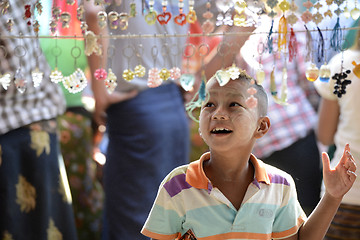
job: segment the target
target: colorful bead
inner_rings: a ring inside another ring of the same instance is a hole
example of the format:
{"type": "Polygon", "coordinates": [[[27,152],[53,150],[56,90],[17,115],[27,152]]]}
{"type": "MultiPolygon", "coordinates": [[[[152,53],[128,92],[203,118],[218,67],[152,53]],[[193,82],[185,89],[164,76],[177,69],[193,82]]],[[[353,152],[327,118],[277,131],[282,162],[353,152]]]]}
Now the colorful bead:
{"type": "Polygon", "coordinates": [[[96,69],[94,73],[94,76],[96,80],[105,80],[107,76],[107,73],[105,69],[101,68],[100,69],[96,69]]]}

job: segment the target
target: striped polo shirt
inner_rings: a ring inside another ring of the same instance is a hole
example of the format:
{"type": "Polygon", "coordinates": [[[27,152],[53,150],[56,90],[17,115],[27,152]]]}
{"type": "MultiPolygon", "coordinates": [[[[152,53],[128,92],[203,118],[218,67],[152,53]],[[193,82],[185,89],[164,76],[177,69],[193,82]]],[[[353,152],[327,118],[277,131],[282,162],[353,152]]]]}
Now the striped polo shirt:
{"type": "Polygon", "coordinates": [[[210,159],[210,153],[204,153],[199,160],[175,169],[167,176],[161,184],[156,199],[146,222],[141,232],[146,236],[156,239],[177,239],[190,229],[194,232],[197,239],[206,240],[239,239],[279,239],[291,236],[296,233],[307,217],[298,202],[295,184],[290,175],[276,168],[266,164],[252,155],[250,159],[255,169],[254,181],[249,185],[239,210],[237,210],[218,188],[214,187],[206,176],[203,170],[203,162],[210,159]]]}

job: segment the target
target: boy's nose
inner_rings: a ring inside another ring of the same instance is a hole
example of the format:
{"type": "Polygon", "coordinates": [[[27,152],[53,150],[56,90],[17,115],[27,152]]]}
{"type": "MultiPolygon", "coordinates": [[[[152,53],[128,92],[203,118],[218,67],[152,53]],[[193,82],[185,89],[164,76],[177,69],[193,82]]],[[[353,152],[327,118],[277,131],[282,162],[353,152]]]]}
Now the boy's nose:
{"type": "Polygon", "coordinates": [[[227,115],[224,111],[219,110],[217,111],[213,114],[213,115],[212,119],[215,120],[225,120],[229,119],[228,113],[227,115]]]}

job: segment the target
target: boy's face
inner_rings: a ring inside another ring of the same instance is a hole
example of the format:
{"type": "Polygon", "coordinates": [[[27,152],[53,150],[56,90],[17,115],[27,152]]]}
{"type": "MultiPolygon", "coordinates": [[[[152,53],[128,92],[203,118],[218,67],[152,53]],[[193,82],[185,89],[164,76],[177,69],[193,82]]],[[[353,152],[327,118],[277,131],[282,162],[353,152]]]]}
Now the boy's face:
{"type": "Polygon", "coordinates": [[[253,143],[256,137],[254,135],[258,127],[258,112],[257,108],[248,108],[245,102],[249,95],[247,91],[249,84],[246,80],[230,80],[226,85],[221,87],[213,77],[207,84],[208,100],[202,106],[200,114],[200,125],[199,130],[204,140],[211,149],[225,150],[234,147],[248,146],[249,143],[253,143]]]}

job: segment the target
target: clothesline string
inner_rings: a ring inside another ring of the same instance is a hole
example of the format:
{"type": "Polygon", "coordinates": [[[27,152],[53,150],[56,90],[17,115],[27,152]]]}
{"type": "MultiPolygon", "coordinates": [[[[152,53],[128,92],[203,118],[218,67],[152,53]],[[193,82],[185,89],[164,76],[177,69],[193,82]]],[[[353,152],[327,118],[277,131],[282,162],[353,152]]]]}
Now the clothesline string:
{"type": "MultiPolygon", "coordinates": [[[[109,35],[96,35],[95,37],[99,39],[101,38],[114,39],[119,39],[150,38],[167,38],[190,37],[204,37],[227,36],[245,35],[262,34],[268,34],[268,32],[255,32],[257,33],[251,32],[217,32],[215,33],[210,33],[206,34],[202,33],[175,34],[131,34],[109,35]]],[[[0,35],[0,39],[18,39],[27,38],[34,39],[38,38],[67,39],[82,39],[86,38],[83,35],[79,36],[75,35],[69,36],[48,36],[43,35],[39,36],[13,35],[0,35]]],[[[358,27],[353,27],[341,28],[342,31],[349,30],[356,30],[360,29],[359,25],[358,27]]],[[[306,30],[294,30],[295,33],[306,32],[306,30]]],[[[308,32],[317,32],[319,29],[309,29],[308,32]]],[[[319,30],[323,31],[331,31],[334,29],[329,28],[319,30]]],[[[279,32],[273,30],[273,34],[278,34],[279,32]]]]}

